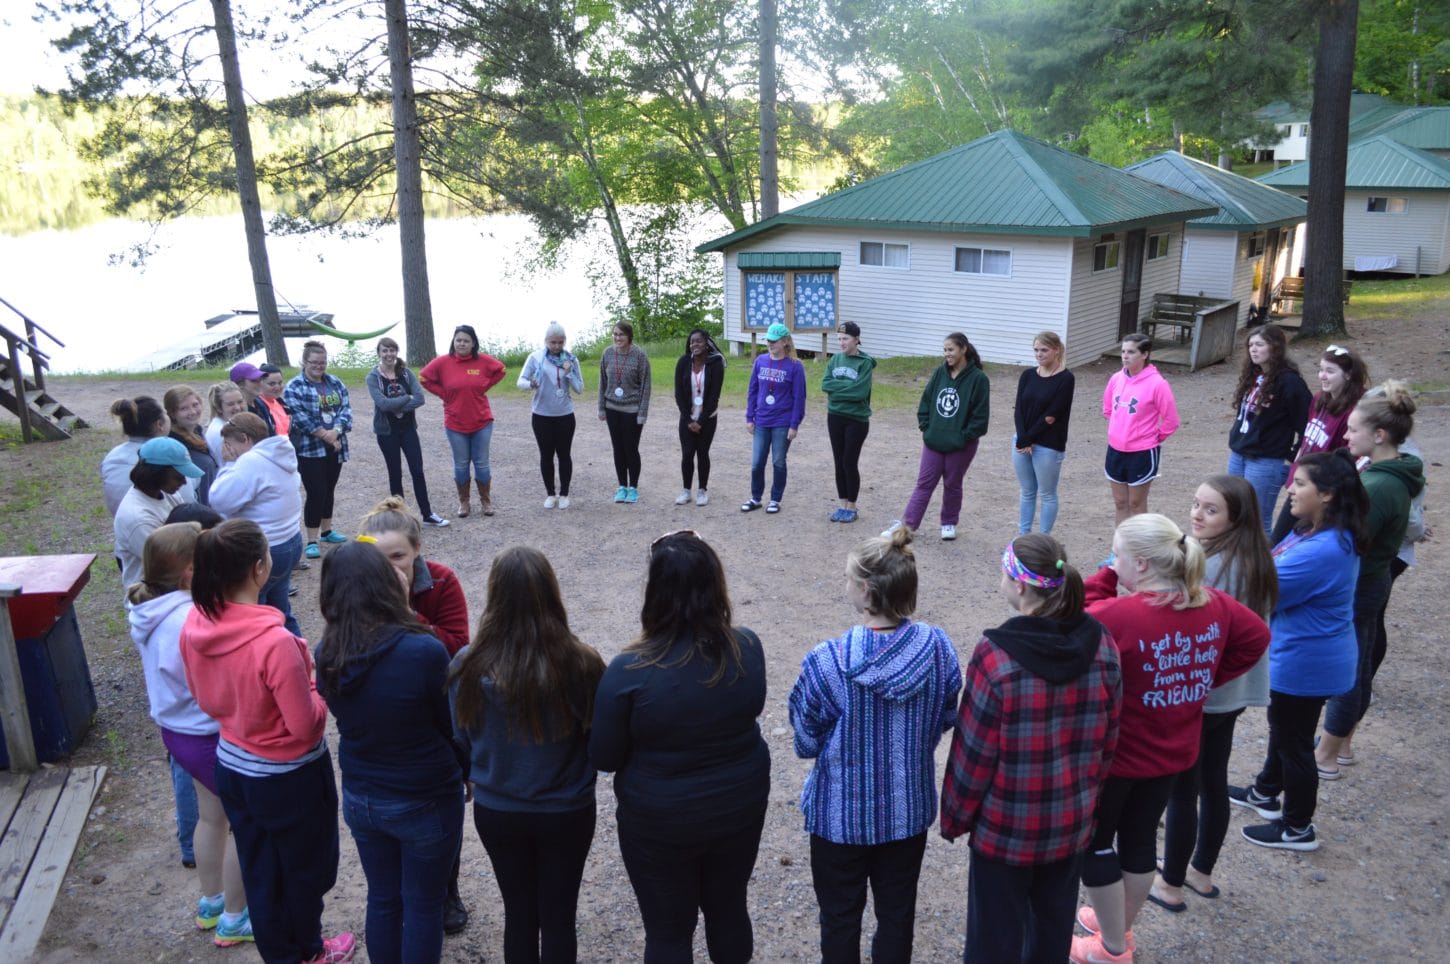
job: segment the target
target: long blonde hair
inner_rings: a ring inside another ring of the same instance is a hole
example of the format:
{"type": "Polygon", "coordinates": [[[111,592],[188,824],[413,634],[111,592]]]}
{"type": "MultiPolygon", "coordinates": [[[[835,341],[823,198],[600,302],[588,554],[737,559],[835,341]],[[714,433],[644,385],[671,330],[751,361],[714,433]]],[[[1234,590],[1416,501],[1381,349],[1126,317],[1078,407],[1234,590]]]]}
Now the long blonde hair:
{"type": "Polygon", "coordinates": [[[1188,536],[1168,517],[1154,513],[1143,513],[1124,520],[1117,528],[1117,539],[1123,552],[1145,561],[1154,577],[1167,584],[1176,610],[1200,607],[1209,601],[1210,596],[1203,584],[1206,557],[1198,540],[1188,536]]]}

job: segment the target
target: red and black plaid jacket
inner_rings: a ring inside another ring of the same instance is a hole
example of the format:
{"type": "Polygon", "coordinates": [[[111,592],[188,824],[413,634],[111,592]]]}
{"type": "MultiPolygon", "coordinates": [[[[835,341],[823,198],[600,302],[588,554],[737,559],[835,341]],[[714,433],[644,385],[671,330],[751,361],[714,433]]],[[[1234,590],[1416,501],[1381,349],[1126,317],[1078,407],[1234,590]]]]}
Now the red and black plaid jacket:
{"type": "Polygon", "coordinates": [[[990,639],[981,639],[965,672],[963,695],[942,791],[941,832],[949,840],[970,832],[972,848],[986,857],[1020,867],[1063,860],[1087,847],[1100,788],[1107,775],[1117,740],[1122,683],[1118,653],[1111,636],[1104,630],[1089,669],[1076,679],[1058,685],[1030,672],[990,639]]]}

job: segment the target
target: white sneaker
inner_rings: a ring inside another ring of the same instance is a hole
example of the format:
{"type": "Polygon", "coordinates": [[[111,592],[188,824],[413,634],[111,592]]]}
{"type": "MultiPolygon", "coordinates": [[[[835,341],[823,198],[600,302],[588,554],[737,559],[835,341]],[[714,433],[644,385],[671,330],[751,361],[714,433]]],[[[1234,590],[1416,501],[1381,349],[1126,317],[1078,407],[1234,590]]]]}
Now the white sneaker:
{"type": "Polygon", "coordinates": [[[675,501],[675,505],[685,505],[689,503],[691,498],[691,494],[689,489],[682,489],[675,501]]]}
{"type": "Polygon", "coordinates": [[[941,539],[945,541],[951,541],[956,539],[956,527],[953,525],[943,525],[941,528],[941,539]]]}
{"type": "Polygon", "coordinates": [[[709,504],[709,497],[707,491],[704,489],[699,489],[695,501],[697,506],[703,507],[709,504]]]}
{"type": "Polygon", "coordinates": [[[562,510],[569,508],[570,504],[569,496],[559,496],[557,500],[557,508],[562,510]]]}
{"type": "Polygon", "coordinates": [[[903,523],[899,520],[894,521],[884,530],[879,534],[883,538],[889,538],[897,531],[903,527],[903,523]]]}
{"type": "Polygon", "coordinates": [[[552,509],[556,507],[558,501],[557,497],[553,495],[548,495],[544,501],[544,508],[548,509],[552,509]]]}

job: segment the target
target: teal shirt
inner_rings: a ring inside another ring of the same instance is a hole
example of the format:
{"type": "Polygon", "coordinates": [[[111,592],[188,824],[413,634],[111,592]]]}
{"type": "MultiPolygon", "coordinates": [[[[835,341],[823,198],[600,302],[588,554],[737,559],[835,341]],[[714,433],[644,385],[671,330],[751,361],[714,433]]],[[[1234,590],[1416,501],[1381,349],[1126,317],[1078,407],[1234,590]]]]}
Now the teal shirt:
{"type": "Polygon", "coordinates": [[[872,388],[872,373],[876,365],[875,359],[859,350],[855,356],[841,352],[834,355],[827,361],[826,369],[821,382],[821,391],[828,396],[827,412],[860,421],[868,421],[871,415],[870,403],[872,388]]]}
{"type": "Polygon", "coordinates": [[[989,420],[989,380],[979,366],[971,362],[953,379],[945,363],[935,370],[922,395],[917,412],[924,445],[931,450],[943,453],[960,451],[973,441],[986,434],[989,420]]]}

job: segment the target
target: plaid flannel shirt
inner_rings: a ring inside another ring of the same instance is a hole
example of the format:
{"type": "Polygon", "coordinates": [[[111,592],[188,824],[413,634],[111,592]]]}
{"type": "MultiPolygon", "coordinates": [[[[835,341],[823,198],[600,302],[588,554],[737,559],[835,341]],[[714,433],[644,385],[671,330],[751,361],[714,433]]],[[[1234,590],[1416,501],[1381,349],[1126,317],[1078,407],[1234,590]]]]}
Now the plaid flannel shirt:
{"type": "Polygon", "coordinates": [[[284,389],[283,402],[291,410],[290,438],[300,458],[325,458],[333,451],[311,433],[321,428],[334,428],[338,433],[340,462],[346,462],[348,458],[348,434],[352,427],[352,413],[348,391],[343,382],[332,374],[325,372],[322,386],[313,385],[302,373],[293,377],[284,389]]]}
{"type": "Polygon", "coordinates": [[[1104,630],[1094,661],[1081,678],[1057,685],[1031,673],[988,638],[980,641],[967,667],[963,697],[943,786],[940,823],[943,836],[950,840],[970,832],[973,849],[990,858],[1019,867],[1063,860],[1088,846],[1099,789],[1106,778],[1117,739],[1122,680],[1118,654],[1111,636],[1104,630]]]}

